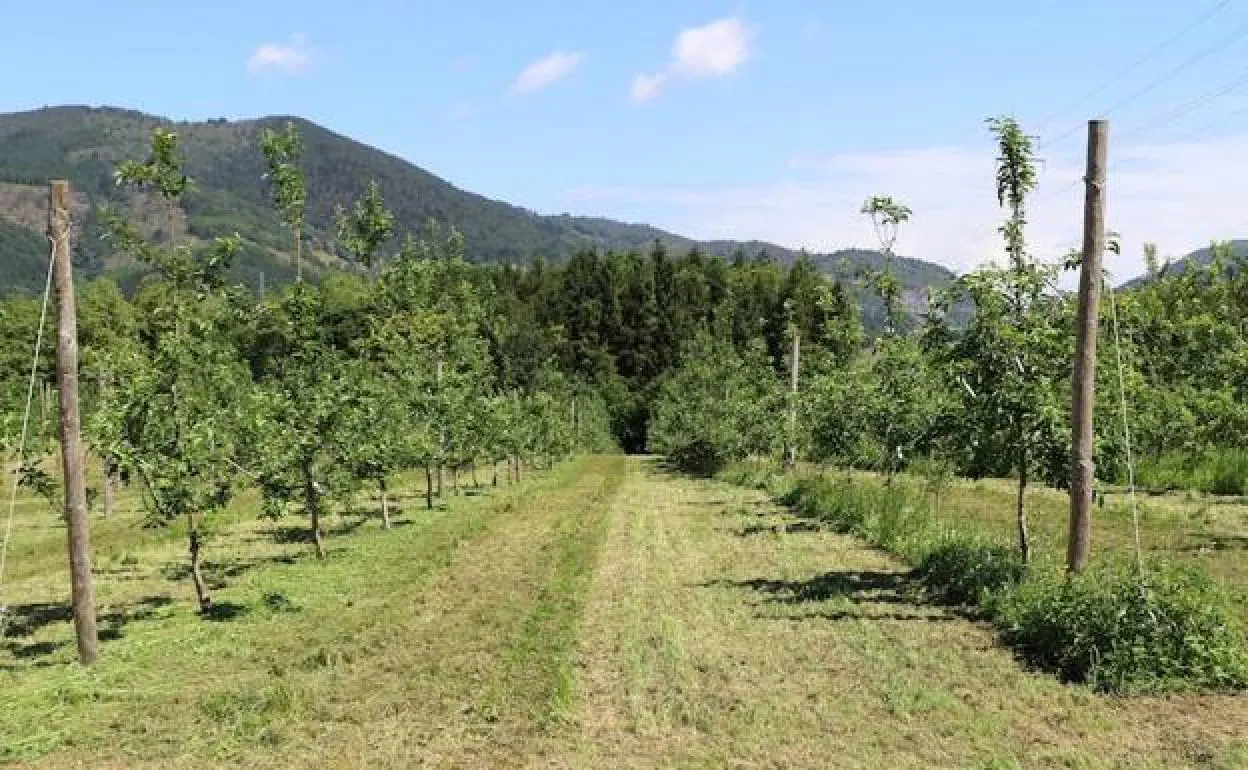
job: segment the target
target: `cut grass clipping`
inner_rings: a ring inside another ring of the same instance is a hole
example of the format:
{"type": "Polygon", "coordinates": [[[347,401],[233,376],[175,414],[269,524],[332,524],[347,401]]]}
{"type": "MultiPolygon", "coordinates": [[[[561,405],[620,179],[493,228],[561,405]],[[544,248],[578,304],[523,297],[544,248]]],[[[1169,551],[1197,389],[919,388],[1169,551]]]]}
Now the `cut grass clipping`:
{"type": "Polygon", "coordinates": [[[837,531],[857,536],[916,566],[915,575],[930,593],[948,603],[974,608],[999,627],[1004,641],[1030,663],[1069,682],[1085,683],[1104,692],[1127,694],[1238,690],[1248,687],[1248,648],[1231,594],[1199,566],[1176,566],[1161,560],[1149,560],[1140,571],[1134,564],[1114,559],[1098,563],[1074,578],[1052,563],[1026,567],[1013,546],[938,525],[922,493],[903,484],[890,485],[828,476],[797,478],[762,468],[741,467],[722,474],[727,481],[770,491],[802,517],[818,520],[837,531]]]}

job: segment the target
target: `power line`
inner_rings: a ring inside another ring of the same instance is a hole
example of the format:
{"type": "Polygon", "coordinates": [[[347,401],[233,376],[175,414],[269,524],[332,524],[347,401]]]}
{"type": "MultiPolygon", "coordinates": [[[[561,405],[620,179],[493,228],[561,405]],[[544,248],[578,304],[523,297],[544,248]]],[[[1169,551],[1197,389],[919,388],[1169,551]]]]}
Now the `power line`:
{"type": "Polygon", "coordinates": [[[1174,34],[1149,49],[1129,65],[1121,69],[1092,89],[1060,109],[1050,114],[1037,123],[1042,126],[1047,125],[1089,99],[1101,93],[1108,87],[1146,62],[1157,54],[1182,38],[1231,4],[1232,0],[1221,0],[1201,14],[1193,21],[1174,34]]]}
{"type": "MultiPolygon", "coordinates": [[[[1149,49],[1129,65],[1061,109],[1047,116],[1040,124],[1046,124],[1100,93],[1152,57],[1177,42],[1229,6],[1233,0],[1219,0],[1190,23],[1149,49]]],[[[1230,45],[1248,33],[1248,22],[1236,28],[1233,32],[1189,56],[1165,73],[1111,104],[1101,114],[1106,116],[1155,90],[1215,53],[1230,45]]],[[[1165,124],[1201,106],[1242,86],[1248,79],[1246,74],[1242,81],[1238,79],[1166,113],[1156,121],[1132,132],[1136,134],[1165,124]]],[[[1035,197],[1032,205],[1061,196],[1080,185],[1085,180],[1080,176],[1060,188],[1035,197]]],[[[1036,144],[1037,149],[1057,144],[1084,128],[1082,121],[1052,139],[1041,139],[1036,144]]]]}
{"type": "MultiPolygon", "coordinates": [[[[1147,83],[1142,87],[1113,103],[1100,113],[1104,117],[1149,93],[1178,76],[1191,67],[1234,42],[1248,33],[1248,22],[1236,28],[1232,33],[1184,60],[1163,75],[1147,83]]],[[[1078,124],[1054,138],[1040,143],[1044,145],[1051,145],[1060,142],[1082,128],[1082,124],[1078,124]]]]}
{"type": "Polygon", "coordinates": [[[1130,103],[1176,77],[1187,69],[1234,42],[1248,32],[1248,23],[1237,28],[1233,33],[1185,60],[1161,77],[1154,80],[1138,90],[1111,105],[1103,113],[1108,114],[1130,103]]]}
{"type": "Polygon", "coordinates": [[[1220,97],[1224,96],[1248,85],[1248,71],[1206,93],[1189,100],[1145,122],[1133,130],[1127,132],[1126,137],[1133,138],[1170,123],[1179,118],[1194,111],[1220,97]]]}
{"type": "Polygon", "coordinates": [[[1220,117],[1188,133],[1182,135],[1173,141],[1177,143],[1185,142],[1193,138],[1204,134],[1220,126],[1225,122],[1233,118],[1248,114],[1248,106],[1244,106],[1220,117]]]}

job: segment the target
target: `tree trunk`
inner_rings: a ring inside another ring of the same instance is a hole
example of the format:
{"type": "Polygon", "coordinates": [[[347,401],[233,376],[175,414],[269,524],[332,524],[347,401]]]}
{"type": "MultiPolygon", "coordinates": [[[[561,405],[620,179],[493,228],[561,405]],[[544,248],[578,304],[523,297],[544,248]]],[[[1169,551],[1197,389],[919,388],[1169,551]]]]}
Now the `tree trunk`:
{"type": "Polygon", "coordinates": [[[425,496],[427,509],[433,509],[433,483],[432,472],[429,464],[424,465],[426,480],[426,491],[425,496]]]}
{"type": "Polygon", "coordinates": [[[492,487],[498,487],[499,483],[499,478],[498,474],[497,461],[492,462],[492,487]]]}
{"type": "Polygon", "coordinates": [[[515,459],[515,464],[516,482],[520,483],[522,476],[521,465],[521,461],[518,455],[515,459]]]}
{"type": "Polygon", "coordinates": [[[201,554],[202,540],[199,532],[196,526],[193,514],[187,513],[187,520],[189,543],[190,569],[200,613],[208,613],[212,607],[212,601],[202,576],[200,554],[201,554]]]}
{"type": "Polygon", "coordinates": [[[459,475],[459,466],[457,464],[451,468],[451,488],[453,496],[457,496],[460,494],[458,473],[459,475]]]}
{"type": "Polygon", "coordinates": [[[1026,443],[1021,443],[1020,448],[1019,481],[1017,499],[1017,520],[1020,552],[1024,563],[1029,563],[1030,555],[1030,540],[1025,505],[1025,493],[1028,481],[1027,459],[1028,455],[1026,443]]]}
{"type": "Polygon", "coordinates": [[[477,475],[477,470],[475,460],[470,463],[470,471],[472,484],[474,488],[479,489],[481,485],[480,484],[477,475]]]}
{"type": "Polygon", "coordinates": [[[70,190],[68,181],[50,182],[48,232],[51,243],[51,265],[55,282],[57,340],[55,354],[59,403],[58,430],[61,447],[60,457],[63,471],[64,505],[71,584],[71,601],[79,661],[86,666],[94,663],[97,656],[98,637],[92,580],[91,550],[87,509],[84,455],[81,433],[78,393],[78,332],[71,260],[70,190]]]}
{"type": "Polygon", "coordinates": [[[102,516],[106,518],[112,515],[114,504],[114,491],[111,465],[106,459],[103,464],[103,468],[101,480],[101,498],[102,516]]]}
{"type": "Polygon", "coordinates": [[[383,528],[387,530],[391,530],[391,524],[388,498],[386,484],[384,477],[379,477],[378,481],[380,497],[381,511],[383,528]]]}
{"type": "Polygon", "coordinates": [[[436,470],[436,481],[437,485],[436,494],[439,498],[443,497],[444,468],[442,464],[438,463],[436,470]]]}
{"type": "Polygon", "coordinates": [[[320,501],[318,492],[308,463],[305,463],[303,468],[305,509],[310,517],[311,532],[317,557],[322,559],[326,556],[320,524],[320,501]]]}

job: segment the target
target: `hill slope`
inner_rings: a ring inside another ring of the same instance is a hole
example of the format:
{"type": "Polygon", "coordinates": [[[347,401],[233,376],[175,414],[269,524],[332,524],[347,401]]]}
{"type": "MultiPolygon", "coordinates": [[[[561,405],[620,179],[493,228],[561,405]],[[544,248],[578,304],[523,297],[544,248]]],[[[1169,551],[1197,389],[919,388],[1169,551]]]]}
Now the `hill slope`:
{"type": "MultiPolygon", "coordinates": [[[[1203,267],[1208,266],[1212,261],[1212,250],[1209,246],[1192,252],[1182,258],[1167,260],[1160,266],[1162,274],[1172,274],[1181,273],[1190,266],[1203,267]]],[[[1248,258],[1248,240],[1239,239],[1230,241],[1231,251],[1235,258],[1248,258]]],[[[1139,287],[1151,280],[1152,276],[1146,273],[1123,284],[1122,288],[1127,289],[1139,287]]]]}
{"type": "MultiPolygon", "coordinates": [[[[68,106],[0,115],[0,223],[0,291],[27,290],[38,285],[38,270],[30,269],[43,259],[44,185],[49,178],[69,178],[77,192],[82,224],[78,258],[86,272],[128,271],[99,240],[95,212],[101,203],[126,207],[158,235],[169,227],[150,202],[120,193],[110,174],[119,160],[145,157],[151,128],[167,124],[180,134],[186,169],[196,184],[173,228],[203,239],[238,230],[249,243],[239,273],[253,281],[262,269],[271,284],[288,279],[292,269],[285,252],[288,236],[270,207],[259,138],[262,129],[293,121],[303,136],[305,147],[303,165],[309,188],[308,212],[309,236],[322,268],[336,266],[332,245],[333,208],[357,197],[368,180],[377,179],[403,233],[417,230],[431,219],[457,227],[465,236],[470,258],[476,261],[524,263],[539,255],[560,262],[581,248],[644,249],[657,239],[678,252],[697,246],[724,257],[743,249],[752,256],[763,250],[783,263],[797,258],[797,251],[761,242],[716,241],[701,243],[645,225],[623,223],[597,217],[546,216],[462,190],[400,158],[351,140],[302,118],[279,116],[243,121],[175,122],[123,109],[68,106]]],[[[897,268],[904,286],[915,290],[949,281],[953,272],[917,259],[898,259],[897,268]]],[[[853,250],[815,256],[816,262],[830,272],[879,263],[881,256],[873,252],[853,250]]]]}

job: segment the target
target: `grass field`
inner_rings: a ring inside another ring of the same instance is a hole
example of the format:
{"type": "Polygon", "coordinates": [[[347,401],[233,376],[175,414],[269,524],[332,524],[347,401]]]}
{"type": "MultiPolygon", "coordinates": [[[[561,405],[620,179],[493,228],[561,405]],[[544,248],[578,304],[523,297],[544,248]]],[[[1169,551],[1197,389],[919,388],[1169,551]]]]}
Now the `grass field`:
{"type": "MultiPolygon", "coordinates": [[[[1211,496],[1196,493],[1140,494],[1136,496],[1143,552],[1201,564],[1228,584],[1239,587],[1245,599],[1248,593],[1248,498],[1211,496]]],[[[957,480],[940,495],[941,517],[952,525],[969,524],[1011,542],[1016,538],[1015,510],[1016,482],[997,480],[957,480]]],[[[1027,493],[1029,520],[1037,552],[1059,560],[1064,559],[1070,500],[1066,492],[1038,486],[1027,493]]],[[[1110,488],[1105,495],[1104,504],[1093,511],[1093,557],[1107,553],[1130,554],[1135,545],[1128,495],[1120,488],[1110,488]]],[[[922,484],[921,479],[911,479],[911,483],[922,484]]]]}
{"type": "MultiPolygon", "coordinates": [[[[29,767],[255,767],[777,768],[1248,767],[1248,696],[1113,699],[1022,669],[988,627],[926,602],[897,562],[848,538],[799,522],[756,491],[664,474],[649,459],[606,456],[579,459],[519,485],[458,497],[428,513],[418,499],[405,499],[397,528],[381,532],[375,516],[336,516],[328,561],[318,564],[290,522],[257,522],[246,500],[226,515],[206,554],[222,611],[214,621],[197,618],[182,568],[185,546],[177,530],[141,530],[136,512],[94,522],[99,595],[106,636],[99,665],[89,671],[72,663],[71,630],[65,614],[64,533],[44,504],[23,504],[3,598],[15,615],[0,649],[0,761],[29,767]]],[[[1150,545],[1207,544],[1187,552],[1235,580],[1244,568],[1232,544],[1244,533],[1242,509],[1181,501],[1148,515],[1150,545]],[[1205,535],[1185,534],[1194,518],[1205,535]]],[[[942,510],[988,526],[1008,526],[1008,487],[997,482],[959,483],[945,493],[942,510]]],[[[1056,537],[1058,502],[1038,491],[1036,526],[1043,539],[1056,537]]],[[[1097,545],[1115,544],[1120,528],[1109,513],[1098,518],[1097,545]]]]}

